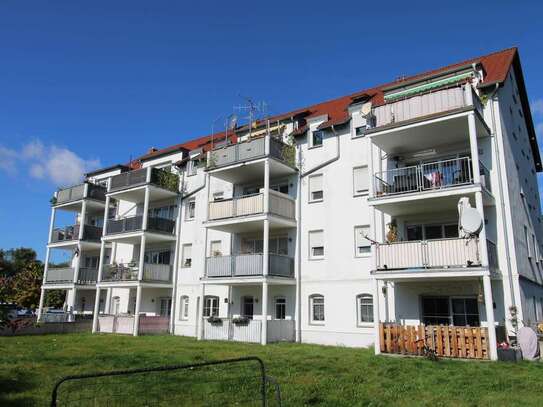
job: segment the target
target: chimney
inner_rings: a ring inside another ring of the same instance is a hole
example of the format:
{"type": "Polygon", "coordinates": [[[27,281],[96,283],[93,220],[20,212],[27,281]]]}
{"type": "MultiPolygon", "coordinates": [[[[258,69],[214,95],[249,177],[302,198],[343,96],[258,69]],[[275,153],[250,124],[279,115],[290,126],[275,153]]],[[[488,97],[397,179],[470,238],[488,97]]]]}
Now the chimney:
{"type": "Polygon", "coordinates": [[[152,147],[148,150],[148,154],[154,153],[154,152],[158,151],[158,149],[154,147],[152,147]]]}

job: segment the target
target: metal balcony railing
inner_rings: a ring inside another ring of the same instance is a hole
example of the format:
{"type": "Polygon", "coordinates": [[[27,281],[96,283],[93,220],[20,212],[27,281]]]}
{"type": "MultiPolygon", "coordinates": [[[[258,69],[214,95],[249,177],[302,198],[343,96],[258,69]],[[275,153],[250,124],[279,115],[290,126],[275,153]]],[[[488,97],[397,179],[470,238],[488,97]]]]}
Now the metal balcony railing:
{"type": "MultiPolygon", "coordinates": [[[[66,241],[71,241],[78,240],[79,238],[80,225],[73,225],[60,228],[54,228],[51,239],[51,243],[56,243],[66,241]]],[[[83,236],[82,240],[87,241],[99,241],[102,235],[102,227],[90,225],[84,225],[83,236]]]]}
{"type": "MultiPolygon", "coordinates": [[[[207,167],[211,169],[264,157],[266,156],[265,147],[266,139],[264,136],[257,138],[239,143],[228,145],[212,150],[209,155],[207,167]]],[[[289,147],[281,141],[273,137],[270,137],[270,149],[269,156],[290,164],[285,150],[289,147]]]]}
{"type": "Polygon", "coordinates": [[[100,185],[98,185],[88,182],[90,183],[84,183],[67,188],[59,189],[56,194],[56,199],[53,204],[57,205],[62,204],[79,200],[86,198],[92,199],[100,201],[105,201],[106,188],[100,185]],[[88,185],[86,195],[85,192],[85,185],[88,185]]]}
{"type": "MultiPolygon", "coordinates": [[[[259,276],[263,275],[264,256],[260,253],[255,254],[239,254],[227,256],[206,257],[206,277],[236,277],[259,276]]],[[[294,258],[284,255],[270,254],[269,258],[268,275],[273,276],[292,278],[294,277],[294,258]]]]}
{"type": "MultiPolygon", "coordinates": [[[[471,159],[467,157],[453,159],[433,162],[414,166],[398,168],[386,171],[378,172],[374,175],[374,196],[377,197],[417,192],[431,190],[435,190],[469,184],[473,183],[471,159]]],[[[490,173],[482,163],[479,163],[481,175],[478,180],[484,187],[490,190],[490,173]]]]}
{"type": "Polygon", "coordinates": [[[69,283],[73,282],[74,274],[74,267],[51,267],[53,268],[48,268],[46,276],[46,283],[54,284],[65,283],[69,283]]]}
{"type": "MultiPolygon", "coordinates": [[[[141,231],[143,227],[143,215],[135,215],[137,216],[126,217],[114,220],[108,220],[106,230],[107,228],[106,234],[108,235],[132,232],[141,231]]],[[[175,227],[175,221],[171,219],[155,217],[148,217],[147,224],[147,231],[158,232],[160,233],[173,234],[175,227]]]]}
{"type": "Polygon", "coordinates": [[[478,239],[444,238],[446,239],[436,239],[421,241],[409,241],[380,244],[376,245],[377,263],[378,270],[393,270],[410,269],[433,268],[455,268],[476,266],[481,264],[480,260],[478,239]]]}
{"type": "Polygon", "coordinates": [[[96,283],[97,280],[98,270],[94,268],[85,268],[81,267],[79,270],[77,282],[79,284],[92,284],[96,283]]]}
{"type": "Polygon", "coordinates": [[[179,179],[178,175],[161,169],[148,167],[150,168],[143,168],[122,173],[111,177],[109,191],[114,192],[147,184],[149,178],[149,183],[167,190],[174,192],[179,192],[179,179]],[[150,170],[150,175],[147,174],[150,170]]]}
{"type": "Polygon", "coordinates": [[[463,85],[420,94],[385,104],[377,107],[373,109],[374,121],[374,127],[379,127],[407,121],[439,113],[443,113],[465,107],[471,106],[468,100],[468,92],[472,92],[473,107],[483,116],[483,106],[478,96],[473,90],[472,85],[463,85]]]}
{"type": "MultiPolygon", "coordinates": [[[[102,273],[102,281],[108,282],[115,281],[137,281],[139,273],[139,265],[137,261],[129,263],[119,264],[104,265],[102,273]]],[[[144,263],[142,281],[161,282],[172,282],[172,266],[165,264],[144,263]]]]}
{"type": "MultiPolygon", "coordinates": [[[[255,194],[246,195],[229,199],[214,201],[209,203],[208,220],[214,220],[260,214],[264,212],[264,193],[255,194]]],[[[295,200],[285,194],[279,193],[275,191],[270,191],[269,198],[269,209],[270,213],[290,219],[294,219],[295,215],[295,200]]]]}

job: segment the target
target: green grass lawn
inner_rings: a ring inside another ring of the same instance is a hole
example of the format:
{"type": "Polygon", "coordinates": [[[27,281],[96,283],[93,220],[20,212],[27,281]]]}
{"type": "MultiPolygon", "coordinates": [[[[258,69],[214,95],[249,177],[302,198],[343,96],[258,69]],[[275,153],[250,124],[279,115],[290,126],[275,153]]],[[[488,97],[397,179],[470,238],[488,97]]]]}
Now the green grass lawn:
{"type": "MultiPolygon", "coordinates": [[[[56,380],[66,375],[121,369],[158,366],[214,360],[254,355],[264,359],[269,374],[279,381],[285,405],[319,405],[342,406],[352,405],[395,406],[428,405],[436,406],[479,405],[486,406],[543,405],[543,364],[527,362],[516,364],[443,360],[433,362],[419,358],[373,356],[373,349],[359,349],[292,344],[274,344],[266,346],[228,342],[197,341],[193,339],[174,336],[149,336],[135,337],[107,335],[71,334],[0,338],[0,406],[21,405],[47,405],[52,387],[56,380]]],[[[198,377],[191,385],[183,382],[181,375],[157,375],[152,382],[116,383],[117,392],[124,393],[138,392],[149,395],[156,392],[164,395],[171,391],[178,395],[187,394],[187,401],[199,392],[211,392],[212,385],[204,384],[206,380],[219,382],[228,378],[229,372],[225,370],[198,377]]],[[[235,393],[241,385],[228,387],[224,380],[224,388],[235,393]]],[[[70,389],[86,387],[81,382],[70,389]]],[[[106,391],[96,387],[97,392],[106,391]]],[[[126,406],[133,404],[125,401],[126,406]]]]}

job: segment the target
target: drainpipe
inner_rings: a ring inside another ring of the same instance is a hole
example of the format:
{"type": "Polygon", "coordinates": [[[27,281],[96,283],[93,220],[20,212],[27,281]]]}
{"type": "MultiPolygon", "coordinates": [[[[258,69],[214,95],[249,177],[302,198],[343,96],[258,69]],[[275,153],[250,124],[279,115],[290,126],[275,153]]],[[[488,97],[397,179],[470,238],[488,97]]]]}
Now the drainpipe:
{"type": "Polygon", "coordinates": [[[506,228],[507,218],[507,212],[505,206],[500,159],[499,151],[497,142],[496,127],[496,121],[494,109],[494,98],[499,88],[499,83],[495,83],[495,88],[488,99],[491,104],[492,133],[492,137],[494,140],[494,147],[497,167],[498,183],[498,187],[501,204],[500,203],[501,214],[504,224],[504,231],[503,235],[505,243],[506,261],[507,261],[509,285],[511,298],[511,304],[516,307],[516,302],[513,284],[512,269],[512,264],[510,255],[509,238],[506,228]]]}
{"type": "MultiPolygon", "coordinates": [[[[301,239],[302,235],[301,226],[302,213],[301,206],[302,199],[301,194],[301,187],[302,179],[311,174],[338,160],[340,157],[340,140],[334,126],[332,126],[332,131],[336,139],[337,151],[335,157],[328,160],[303,173],[299,170],[297,184],[297,233],[296,242],[297,248],[296,252],[297,256],[296,263],[296,313],[296,341],[301,343],[301,263],[301,239]]],[[[301,163],[301,147],[298,150],[298,162],[301,163]]]]}

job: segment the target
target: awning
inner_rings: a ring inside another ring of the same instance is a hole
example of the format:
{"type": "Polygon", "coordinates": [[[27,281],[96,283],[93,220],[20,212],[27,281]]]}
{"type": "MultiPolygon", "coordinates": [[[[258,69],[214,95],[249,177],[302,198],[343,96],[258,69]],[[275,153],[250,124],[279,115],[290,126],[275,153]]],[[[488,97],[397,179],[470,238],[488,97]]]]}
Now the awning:
{"type": "Polygon", "coordinates": [[[388,94],[384,96],[385,101],[388,101],[396,99],[410,96],[418,93],[422,93],[427,91],[454,83],[473,76],[473,71],[469,71],[461,74],[459,74],[439,80],[424,84],[400,91],[388,94]]]}

